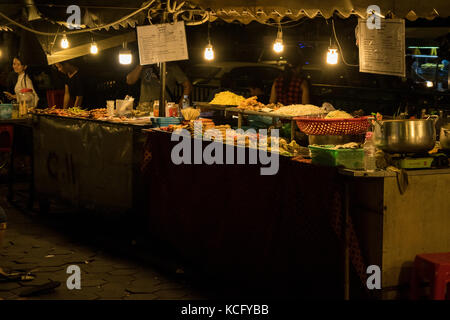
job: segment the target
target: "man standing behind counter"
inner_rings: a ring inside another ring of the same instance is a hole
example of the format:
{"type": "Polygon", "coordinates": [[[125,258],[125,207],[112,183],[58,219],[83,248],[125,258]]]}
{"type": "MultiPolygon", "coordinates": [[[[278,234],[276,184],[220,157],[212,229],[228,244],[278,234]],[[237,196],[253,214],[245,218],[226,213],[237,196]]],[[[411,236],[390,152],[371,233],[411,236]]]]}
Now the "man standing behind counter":
{"type": "Polygon", "coordinates": [[[86,99],[86,84],[82,76],[79,71],[79,68],[69,61],[66,61],[55,64],[58,70],[59,71],[67,76],[65,80],[65,90],[63,108],[65,109],[69,107],[87,108],[88,107],[86,99]]]}
{"type": "MultiPolygon", "coordinates": [[[[128,85],[132,85],[136,83],[139,78],[141,78],[140,96],[139,105],[146,103],[152,104],[156,100],[160,100],[160,88],[161,84],[160,79],[160,68],[156,65],[152,65],[146,66],[138,65],[126,76],[126,81],[128,85]]],[[[192,86],[188,78],[180,68],[177,63],[172,62],[166,64],[166,96],[168,101],[170,99],[174,102],[179,103],[179,106],[182,106],[182,101],[184,96],[190,96],[192,90],[192,86]],[[175,96],[176,85],[177,83],[183,85],[183,95],[180,97],[175,96]],[[174,99],[180,99],[177,101],[174,99]]]]}

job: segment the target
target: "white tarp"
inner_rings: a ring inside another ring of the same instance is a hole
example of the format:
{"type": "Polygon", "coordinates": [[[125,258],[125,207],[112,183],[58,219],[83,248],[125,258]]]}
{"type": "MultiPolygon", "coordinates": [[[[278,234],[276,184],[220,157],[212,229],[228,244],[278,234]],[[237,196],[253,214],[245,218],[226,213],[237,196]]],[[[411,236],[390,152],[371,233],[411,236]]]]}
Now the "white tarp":
{"type": "Polygon", "coordinates": [[[198,4],[202,9],[211,9],[215,16],[229,22],[236,20],[246,24],[254,20],[262,22],[272,19],[277,20],[286,17],[295,20],[305,17],[313,18],[320,15],[326,18],[331,18],[336,11],[340,16],[346,18],[352,15],[356,15],[362,18],[367,18],[367,8],[372,5],[376,5],[380,7],[382,15],[392,14],[396,18],[405,18],[409,20],[415,20],[418,18],[423,18],[432,19],[438,16],[443,17],[450,17],[450,0],[330,0],[223,0],[191,0],[190,2],[198,4]]]}

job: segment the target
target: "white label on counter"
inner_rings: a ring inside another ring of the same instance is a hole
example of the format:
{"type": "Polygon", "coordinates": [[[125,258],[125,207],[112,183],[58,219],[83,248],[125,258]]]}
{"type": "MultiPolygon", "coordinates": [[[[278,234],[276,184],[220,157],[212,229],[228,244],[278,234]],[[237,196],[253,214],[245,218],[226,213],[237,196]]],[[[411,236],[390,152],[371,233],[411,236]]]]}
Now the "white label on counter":
{"type": "Polygon", "coordinates": [[[137,26],[137,37],[139,50],[140,64],[143,65],[153,64],[161,62],[165,62],[181,60],[188,60],[188,54],[185,27],[184,22],[178,22],[171,24],[172,23],[144,26],[137,26]]]}
{"type": "Polygon", "coordinates": [[[405,23],[404,19],[382,19],[380,29],[371,29],[367,28],[367,20],[360,19],[358,24],[359,36],[359,50],[360,72],[379,74],[398,76],[405,77],[406,66],[405,63],[405,23]]]}

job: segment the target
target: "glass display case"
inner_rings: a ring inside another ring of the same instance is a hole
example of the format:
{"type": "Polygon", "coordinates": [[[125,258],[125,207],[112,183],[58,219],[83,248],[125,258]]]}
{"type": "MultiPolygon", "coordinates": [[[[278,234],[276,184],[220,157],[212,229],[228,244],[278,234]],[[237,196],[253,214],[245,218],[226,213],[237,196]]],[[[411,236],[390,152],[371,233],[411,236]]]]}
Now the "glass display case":
{"type": "Polygon", "coordinates": [[[435,88],[439,91],[447,91],[449,88],[449,61],[438,56],[439,47],[424,47],[412,46],[408,48],[408,52],[407,56],[411,62],[410,68],[411,79],[417,84],[423,85],[429,88],[435,88]]]}

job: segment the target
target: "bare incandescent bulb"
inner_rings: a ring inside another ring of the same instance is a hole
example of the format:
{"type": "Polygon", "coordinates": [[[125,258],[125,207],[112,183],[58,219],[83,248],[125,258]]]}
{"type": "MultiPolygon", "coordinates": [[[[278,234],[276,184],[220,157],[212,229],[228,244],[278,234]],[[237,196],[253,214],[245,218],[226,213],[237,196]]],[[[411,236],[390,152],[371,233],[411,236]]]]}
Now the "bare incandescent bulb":
{"type": "Polygon", "coordinates": [[[69,47],[69,42],[66,36],[67,35],[63,35],[63,37],[62,37],[60,45],[61,45],[61,48],[66,49],[69,47]]]}
{"type": "Polygon", "coordinates": [[[277,53],[279,53],[283,52],[284,48],[284,46],[282,36],[282,30],[278,31],[277,38],[273,46],[273,50],[277,53]]]}
{"type": "Polygon", "coordinates": [[[97,54],[98,52],[98,48],[96,43],[94,42],[92,42],[90,49],[90,53],[93,54],[97,54]]]}
{"type": "Polygon", "coordinates": [[[205,47],[204,54],[204,58],[209,61],[213,60],[214,58],[214,51],[212,46],[210,43],[205,47]]]}
{"type": "Polygon", "coordinates": [[[337,49],[333,48],[329,48],[328,50],[327,57],[327,64],[336,65],[338,62],[338,54],[337,49]]]}
{"type": "Polygon", "coordinates": [[[132,63],[132,54],[130,50],[128,49],[127,48],[127,44],[125,41],[123,44],[123,48],[120,50],[119,55],[119,60],[120,64],[127,65],[132,63]]]}

